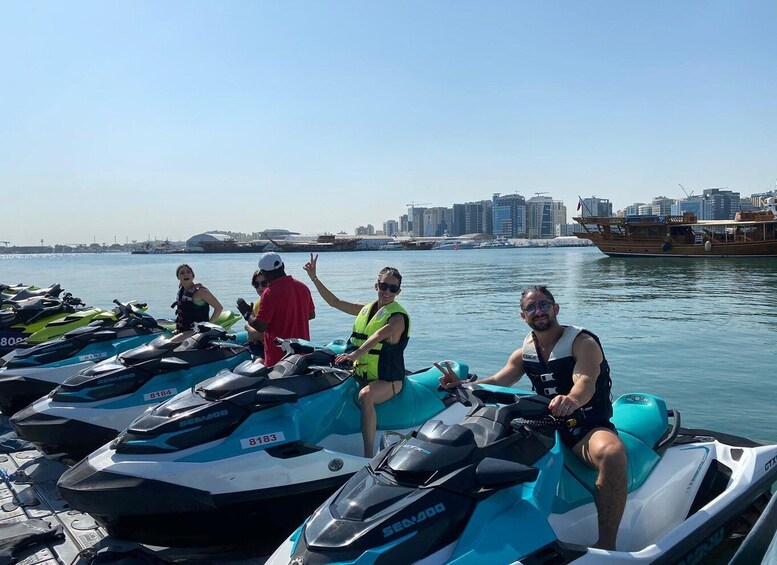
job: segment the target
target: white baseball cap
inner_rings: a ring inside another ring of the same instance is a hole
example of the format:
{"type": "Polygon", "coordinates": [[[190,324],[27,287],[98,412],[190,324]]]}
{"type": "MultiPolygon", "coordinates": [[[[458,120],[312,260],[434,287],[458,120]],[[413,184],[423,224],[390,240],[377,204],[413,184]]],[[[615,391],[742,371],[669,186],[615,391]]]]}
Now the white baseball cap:
{"type": "Polygon", "coordinates": [[[266,272],[275,270],[283,267],[283,262],[279,254],[274,252],[267,252],[262,255],[258,262],[258,267],[260,271],[264,271],[266,272]]]}

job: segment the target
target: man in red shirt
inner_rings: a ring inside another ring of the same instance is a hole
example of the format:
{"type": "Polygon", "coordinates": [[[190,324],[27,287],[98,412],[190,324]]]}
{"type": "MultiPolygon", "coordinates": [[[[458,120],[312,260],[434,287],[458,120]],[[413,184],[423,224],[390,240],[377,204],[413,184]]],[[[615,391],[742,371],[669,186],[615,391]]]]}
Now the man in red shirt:
{"type": "Polygon", "coordinates": [[[285,354],[275,342],[275,338],[287,339],[294,338],[310,339],[309,320],[315,319],[315,310],[310,291],[306,285],[285,273],[284,264],[276,252],[269,252],[262,255],[258,263],[259,269],[269,284],[262,294],[259,308],[255,316],[251,313],[251,307],[242,299],[238,300],[238,308],[250,326],[264,334],[264,365],[273,367],[285,354]]]}

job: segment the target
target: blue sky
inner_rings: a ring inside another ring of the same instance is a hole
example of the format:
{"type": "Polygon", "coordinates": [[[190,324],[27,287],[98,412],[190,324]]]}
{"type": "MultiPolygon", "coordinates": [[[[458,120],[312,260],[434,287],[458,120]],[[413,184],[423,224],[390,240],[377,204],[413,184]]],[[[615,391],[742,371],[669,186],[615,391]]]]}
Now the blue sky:
{"type": "Polygon", "coordinates": [[[658,195],[682,196],[678,183],[698,192],[707,187],[728,187],[745,195],[773,189],[777,175],[777,5],[772,1],[620,1],[570,2],[193,2],[0,2],[0,50],[4,80],[0,92],[0,178],[4,203],[0,237],[15,244],[123,241],[151,237],[182,239],[212,228],[249,232],[278,226],[306,233],[352,231],[354,226],[397,218],[411,201],[443,205],[487,198],[493,193],[548,193],[574,210],[578,195],[610,198],[617,208],[658,195]]]}

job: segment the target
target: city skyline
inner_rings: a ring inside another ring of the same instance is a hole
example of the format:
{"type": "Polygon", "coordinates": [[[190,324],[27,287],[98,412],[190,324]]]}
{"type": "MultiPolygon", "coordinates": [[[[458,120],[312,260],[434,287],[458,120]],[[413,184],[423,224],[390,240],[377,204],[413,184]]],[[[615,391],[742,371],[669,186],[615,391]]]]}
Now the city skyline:
{"type": "Polygon", "coordinates": [[[608,198],[616,209],[658,195],[680,195],[679,184],[698,193],[706,187],[726,187],[747,196],[774,188],[776,59],[771,30],[777,7],[770,1],[627,4],[613,0],[564,5],[520,3],[452,4],[317,2],[303,0],[292,5],[268,3],[172,2],[165,3],[77,1],[65,4],[5,3],[4,32],[0,37],[6,82],[0,94],[0,173],[6,214],[0,226],[0,239],[16,245],[140,241],[150,237],[180,240],[215,227],[248,233],[277,226],[304,233],[352,231],[360,223],[379,225],[414,201],[443,204],[476,200],[475,195],[547,192],[573,210],[578,196],[608,198]]]}

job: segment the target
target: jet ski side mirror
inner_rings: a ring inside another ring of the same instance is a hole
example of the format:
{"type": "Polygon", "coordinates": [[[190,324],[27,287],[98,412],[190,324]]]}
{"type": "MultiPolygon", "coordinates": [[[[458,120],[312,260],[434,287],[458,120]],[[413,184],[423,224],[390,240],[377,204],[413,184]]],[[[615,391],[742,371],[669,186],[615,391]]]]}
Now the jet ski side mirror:
{"type": "Polygon", "coordinates": [[[503,488],[523,483],[532,482],[536,480],[539,473],[538,469],[515,462],[499,459],[489,457],[482,460],[478,465],[476,469],[476,476],[480,485],[485,488],[503,488]]]}

